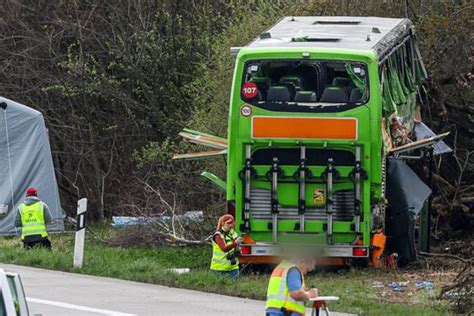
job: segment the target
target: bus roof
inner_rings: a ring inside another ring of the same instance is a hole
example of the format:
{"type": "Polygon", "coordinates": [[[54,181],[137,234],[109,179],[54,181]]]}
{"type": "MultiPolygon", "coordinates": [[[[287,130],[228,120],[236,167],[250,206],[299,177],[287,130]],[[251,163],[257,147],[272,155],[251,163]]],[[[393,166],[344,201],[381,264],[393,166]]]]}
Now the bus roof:
{"type": "Polygon", "coordinates": [[[408,19],[395,18],[331,16],[326,17],[322,16],[307,16],[303,17],[285,17],[279,22],[263,33],[245,48],[326,48],[360,50],[374,50],[380,58],[387,53],[387,50],[392,48],[398,44],[409,34],[413,26],[412,22],[408,19]]]}

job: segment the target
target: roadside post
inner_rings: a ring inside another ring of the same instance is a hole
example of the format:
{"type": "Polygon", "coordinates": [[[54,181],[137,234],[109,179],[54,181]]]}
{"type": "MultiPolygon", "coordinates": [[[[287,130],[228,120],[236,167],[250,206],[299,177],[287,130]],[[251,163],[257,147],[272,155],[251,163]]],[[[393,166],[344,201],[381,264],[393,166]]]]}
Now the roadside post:
{"type": "Polygon", "coordinates": [[[83,198],[78,201],[77,215],[76,220],[75,245],[74,243],[74,255],[73,266],[77,268],[82,268],[83,262],[84,247],[85,237],[85,225],[87,205],[87,198],[83,198]]]}

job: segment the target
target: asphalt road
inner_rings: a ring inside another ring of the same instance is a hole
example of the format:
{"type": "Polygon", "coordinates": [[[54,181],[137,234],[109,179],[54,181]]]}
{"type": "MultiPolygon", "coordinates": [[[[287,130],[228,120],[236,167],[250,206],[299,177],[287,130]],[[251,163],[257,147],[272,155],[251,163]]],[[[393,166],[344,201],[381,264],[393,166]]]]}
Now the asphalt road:
{"type": "MultiPolygon", "coordinates": [[[[128,316],[135,315],[193,315],[197,316],[252,315],[264,315],[264,301],[245,299],[194,291],[108,278],[83,275],[12,265],[0,264],[0,268],[20,274],[27,297],[31,315],[57,316],[102,315],[128,316]]],[[[334,316],[349,315],[340,313],[330,313],[334,316]]]]}

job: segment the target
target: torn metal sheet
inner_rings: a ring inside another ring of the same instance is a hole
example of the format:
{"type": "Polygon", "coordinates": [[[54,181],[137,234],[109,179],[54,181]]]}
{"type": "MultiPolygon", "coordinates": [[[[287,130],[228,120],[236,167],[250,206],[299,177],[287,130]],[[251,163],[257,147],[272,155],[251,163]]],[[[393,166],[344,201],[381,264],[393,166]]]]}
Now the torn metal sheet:
{"type": "Polygon", "coordinates": [[[431,193],[431,190],[404,161],[396,159],[388,159],[387,180],[387,195],[389,199],[389,206],[399,211],[411,210],[417,215],[421,210],[425,202],[431,193]]]}
{"type": "Polygon", "coordinates": [[[219,156],[227,155],[227,150],[213,150],[211,151],[197,152],[182,154],[175,154],[172,159],[175,160],[181,159],[186,160],[200,159],[207,158],[211,158],[219,156]]]}
{"type": "Polygon", "coordinates": [[[206,146],[211,148],[220,149],[227,149],[228,146],[227,139],[220,137],[188,129],[184,129],[178,134],[185,140],[191,143],[206,146]]]}
{"type": "MultiPolygon", "coordinates": [[[[415,130],[414,128],[415,136],[417,141],[429,138],[436,137],[436,134],[426,125],[422,122],[416,122],[415,125],[415,130]]],[[[442,140],[438,140],[433,146],[433,154],[438,155],[452,152],[452,149],[442,140]]]]}
{"type": "Polygon", "coordinates": [[[206,171],[205,171],[201,173],[201,177],[202,176],[209,180],[213,183],[218,187],[224,191],[228,190],[227,189],[227,185],[226,182],[214,174],[206,171]]]}
{"type": "Polygon", "coordinates": [[[389,205],[387,214],[388,216],[387,221],[386,232],[389,237],[388,244],[390,251],[398,253],[399,257],[399,263],[403,265],[409,262],[416,260],[415,233],[415,227],[416,217],[421,211],[432,191],[415,173],[403,160],[393,159],[388,159],[387,172],[387,197],[389,205]]]}

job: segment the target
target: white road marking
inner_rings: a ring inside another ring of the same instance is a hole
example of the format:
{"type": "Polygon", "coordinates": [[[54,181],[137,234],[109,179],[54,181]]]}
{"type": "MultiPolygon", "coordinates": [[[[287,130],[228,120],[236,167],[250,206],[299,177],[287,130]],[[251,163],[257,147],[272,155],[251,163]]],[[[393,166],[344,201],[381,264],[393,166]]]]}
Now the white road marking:
{"type": "Polygon", "coordinates": [[[46,300],[35,298],[27,297],[26,299],[28,302],[48,305],[70,309],[89,312],[107,315],[114,316],[137,316],[136,314],[132,314],[124,313],[113,311],[101,309],[93,308],[85,306],[77,305],[61,302],[46,300]]]}

